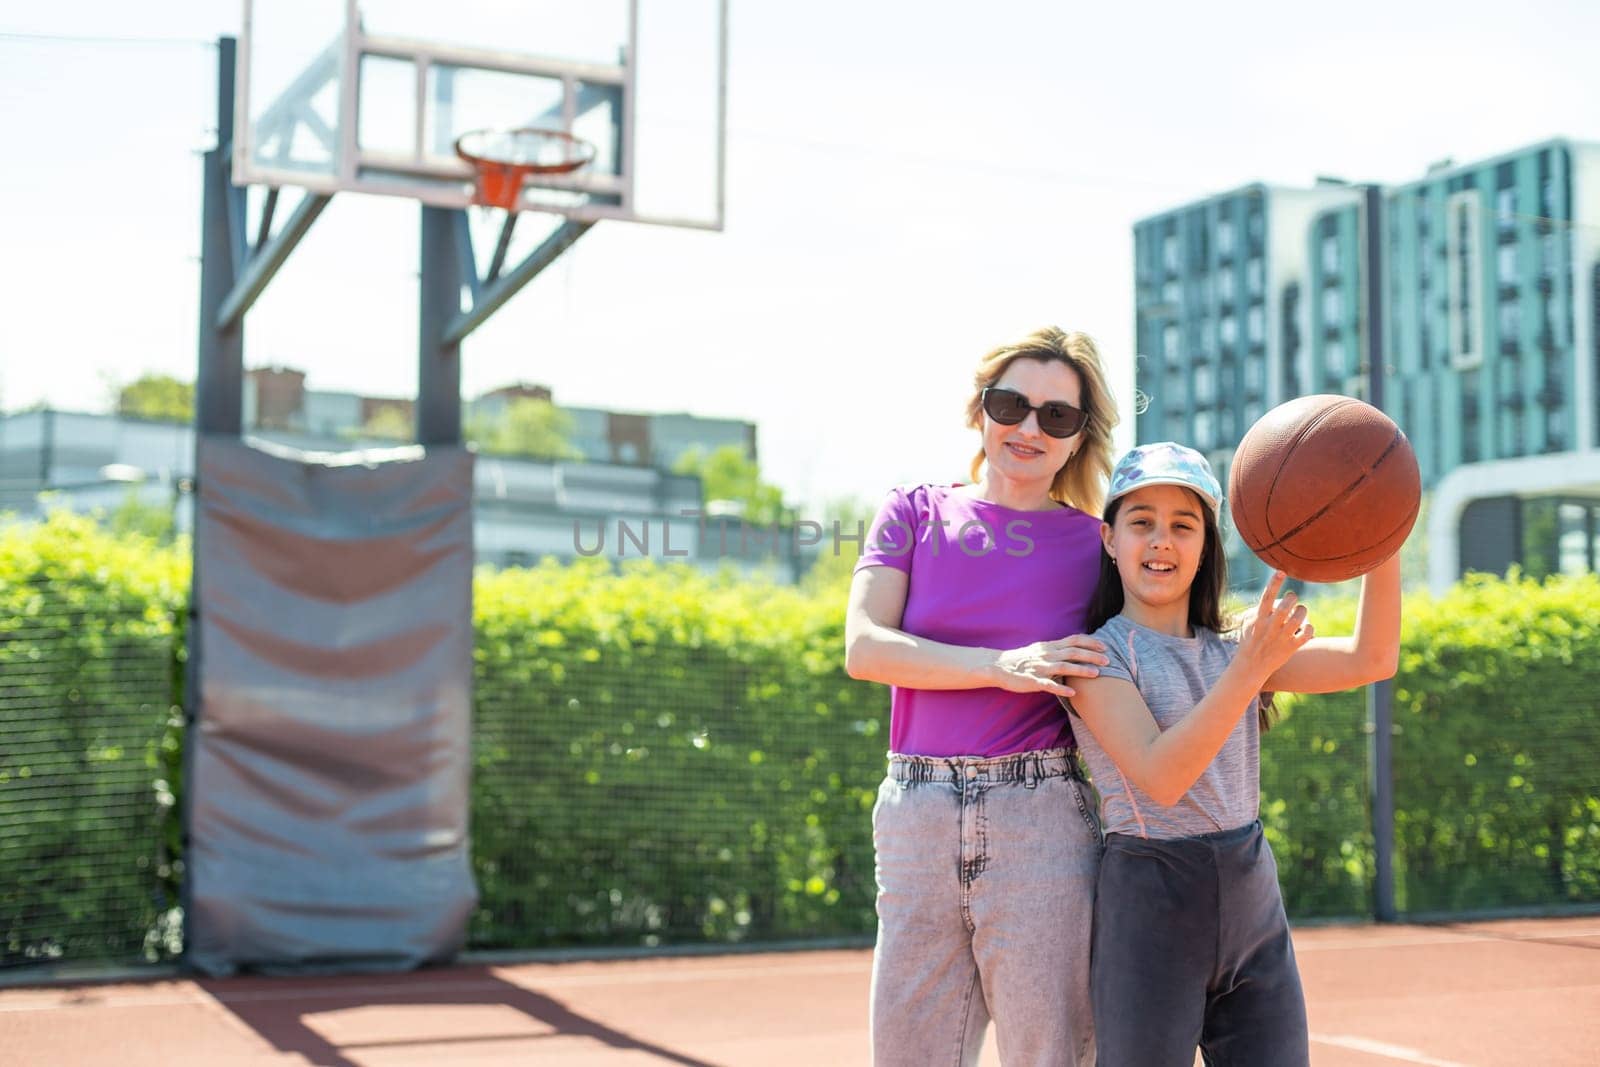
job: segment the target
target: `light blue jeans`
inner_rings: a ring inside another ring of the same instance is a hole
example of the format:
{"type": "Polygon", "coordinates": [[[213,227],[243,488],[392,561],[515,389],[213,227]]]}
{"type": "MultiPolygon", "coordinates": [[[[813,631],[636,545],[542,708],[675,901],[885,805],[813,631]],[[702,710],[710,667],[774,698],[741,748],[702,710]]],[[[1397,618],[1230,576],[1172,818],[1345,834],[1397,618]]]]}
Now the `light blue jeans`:
{"type": "Polygon", "coordinates": [[[1006,1067],[1087,1067],[1095,1062],[1095,1046],[1089,994],[1090,933],[1096,877],[1102,846],[1094,799],[1071,752],[1057,749],[990,758],[893,756],[873,812],[879,924],[872,979],[871,1025],[876,1067],[937,1067],[976,1064],[989,1021],[994,1020],[999,1056],[1006,1067]]]}

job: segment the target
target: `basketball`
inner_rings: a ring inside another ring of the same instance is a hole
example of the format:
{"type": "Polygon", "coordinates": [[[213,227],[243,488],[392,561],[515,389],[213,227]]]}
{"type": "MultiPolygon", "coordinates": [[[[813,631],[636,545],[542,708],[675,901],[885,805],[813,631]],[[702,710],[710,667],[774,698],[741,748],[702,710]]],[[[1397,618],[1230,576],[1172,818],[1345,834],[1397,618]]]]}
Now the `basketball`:
{"type": "Polygon", "coordinates": [[[1289,401],[1264,414],[1244,435],[1230,466],[1228,497],[1233,521],[1243,541],[1264,562],[1298,580],[1335,583],[1365,574],[1399,550],[1417,518],[1421,492],[1419,468],[1410,443],[1395,423],[1380,410],[1360,400],[1340,395],[1310,395],[1289,401]]]}

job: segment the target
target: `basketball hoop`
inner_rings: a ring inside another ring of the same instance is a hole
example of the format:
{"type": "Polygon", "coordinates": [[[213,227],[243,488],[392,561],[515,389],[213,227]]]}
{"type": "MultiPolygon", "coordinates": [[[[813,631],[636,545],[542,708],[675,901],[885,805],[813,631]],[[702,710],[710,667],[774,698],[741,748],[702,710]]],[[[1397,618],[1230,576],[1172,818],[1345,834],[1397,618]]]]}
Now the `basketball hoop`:
{"type": "Polygon", "coordinates": [[[455,153],[476,169],[476,204],[514,211],[520,199],[524,183],[530,175],[562,175],[571,173],[591,163],[596,156],[595,145],[561,129],[527,127],[506,130],[481,129],[466,132],[455,140],[455,153]]]}

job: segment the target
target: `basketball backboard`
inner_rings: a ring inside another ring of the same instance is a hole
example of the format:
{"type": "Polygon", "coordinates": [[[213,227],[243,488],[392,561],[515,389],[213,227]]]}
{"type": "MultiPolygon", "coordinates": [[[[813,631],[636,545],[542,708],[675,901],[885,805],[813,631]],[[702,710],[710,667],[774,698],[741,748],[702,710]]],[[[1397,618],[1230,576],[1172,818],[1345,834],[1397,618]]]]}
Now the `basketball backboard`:
{"type": "Polygon", "coordinates": [[[453,151],[456,138],[474,129],[534,126],[562,130],[594,145],[595,159],[578,172],[530,178],[518,206],[587,221],[615,219],[707,229],[722,228],[727,48],[727,0],[262,0],[245,0],[235,92],[236,112],[232,170],[235,185],[297,186],[322,195],[350,191],[411,198],[437,207],[456,208],[472,203],[474,171],[453,151]]]}

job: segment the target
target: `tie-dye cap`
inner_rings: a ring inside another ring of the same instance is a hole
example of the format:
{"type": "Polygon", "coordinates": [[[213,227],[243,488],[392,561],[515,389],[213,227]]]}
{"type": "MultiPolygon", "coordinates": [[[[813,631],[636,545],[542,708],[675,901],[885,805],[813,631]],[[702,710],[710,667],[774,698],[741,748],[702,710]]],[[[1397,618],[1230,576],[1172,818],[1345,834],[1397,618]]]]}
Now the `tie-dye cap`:
{"type": "Polygon", "coordinates": [[[1168,484],[1186,487],[1196,492],[1216,510],[1221,509],[1221,487],[1205,457],[1193,449],[1171,442],[1159,442],[1134,447],[1118,461],[1112,473],[1107,499],[1107,504],[1135,489],[1150,485],[1168,484]]]}

